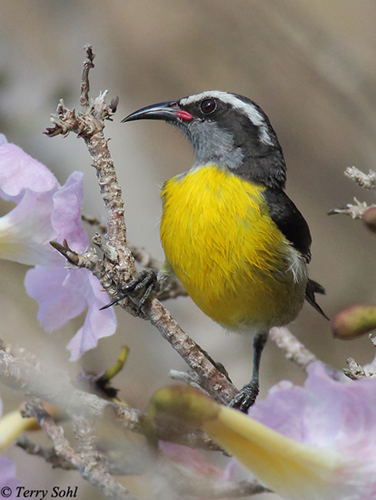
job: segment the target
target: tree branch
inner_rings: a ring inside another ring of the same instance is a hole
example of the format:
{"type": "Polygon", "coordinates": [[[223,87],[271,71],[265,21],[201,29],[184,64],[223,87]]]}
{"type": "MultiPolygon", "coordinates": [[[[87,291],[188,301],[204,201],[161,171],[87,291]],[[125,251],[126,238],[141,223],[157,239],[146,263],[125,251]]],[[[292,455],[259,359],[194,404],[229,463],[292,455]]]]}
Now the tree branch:
{"type": "MultiPolygon", "coordinates": [[[[123,404],[118,404],[79,389],[72,384],[68,374],[34,358],[24,354],[22,358],[16,358],[10,352],[11,348],[2,344],[0,348],[0,381],[5,385],[16,390],[20,390],[31,397],[41,399],[63,409],[72,419],[79,416],[100,421],[106,421],[113,425],[118,426],[119,432],[126,430],[143,434],[143,421],[146,414],[123,404]]],[[[210,450],[221,450],[207,435],[199,431],[193,432],[180,426],[172,427],[168,422],[164,425],[162,421],[160,428],[159,439],[178,443],[194,448],[200,448],[210,450]]]]}
{"type": "Polygon", "coordinates": [[[65,470],[76,470],[76,468],[67,460],[63,457],[58,455],[53,447],[51,448],[45,448],[41,446],[31,442],[26,436],[23,436],[16,441],[16,445],[20,447],[30,455],[37,456],[43,458],[46,462],[51,464],[53,468],[61,468],[65,470]]]}
{"type": "Polygon", "coordinates": [[[306,370],[309,364],[317,360],[314,354],[309,351],[289,330],[287,327],[282,327],[278,328],[271,328],[269,336],[284,353],[286,358],[292,360],[302,369],[306,370]]]}
{"type": "MultiPolygon", "coordinates": [[[[53,420],[43,407],[42,401],[32,400],[26,404],[26,412],[37,420],[42,429],[44,429],[53,443],[57,455],[62,457],[78,470],[82,476],[86,480],[95,487],[102,491],[102,492],[108,500],[137,500],[102,467],[99,466],[99,461],[95,462],[91,460],[85,455],[75,452],[65,437],[63,429],[55,424],[53,420]]],[[[88,456],[92,459],[92,454],[88,456]]]]}
{"type": "MultiPolygon", "coordinates": [[[[98,258],[92,252],[74,257],[67,244],[64,249],[54,246],[74,264],[91,270],[98,278],[112,300],[117,297],[119,287],[128,283],[137,273],[133,257],[126,241],[126,228],[124,218],[124,206],[114,166],[104,134],[104,120],[110,119],[114,112],[114,105],[107,106],[105,101],[106,91],[95,99],[91,106],[87,106],[84,112],[78,114],[65,108],[61,101],[56,114],[53,118],[56,127],[47,129],[47,135],[51,137],[61,134],[65,136],[72,132],[83,138],[87,146],[97,173],[97,177],[107,214],[108,234],[106,243],[101,236],[96,237],[95,242],[104,252],[105,256],[102,264],[98,262],[98,258]]],[[[130,313],[149,320],[158,329],[161,334],[182,357],[201,379],[201,386],[218,402],[228,404],[238,392],[225,375],[219,371],[201,348],[183,331],[158,299],[152,297],[141,311],[130,299],[121,300],[120,305],[130,313]]],[[[91,65],[85,61],[82,87],[84,94],[82,101],[87,101],[88,75],[91,65]]],[[[88,60],[92,62],[94,56],[89,45],[86,49],[88,60]]]]}

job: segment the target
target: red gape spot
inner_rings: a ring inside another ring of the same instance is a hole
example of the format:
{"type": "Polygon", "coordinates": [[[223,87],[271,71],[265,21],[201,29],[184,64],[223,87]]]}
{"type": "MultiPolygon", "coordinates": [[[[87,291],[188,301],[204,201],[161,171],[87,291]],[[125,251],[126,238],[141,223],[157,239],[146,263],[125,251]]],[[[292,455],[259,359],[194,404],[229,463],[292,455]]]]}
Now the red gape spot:
{"type": "Polygon", "coordinates": [[[180,118],[184,120],[189,121],[193,119],[193,116],[189,113],[183,110],[178,110],[177,112],[176,110],[176,115],[180,118]]]}

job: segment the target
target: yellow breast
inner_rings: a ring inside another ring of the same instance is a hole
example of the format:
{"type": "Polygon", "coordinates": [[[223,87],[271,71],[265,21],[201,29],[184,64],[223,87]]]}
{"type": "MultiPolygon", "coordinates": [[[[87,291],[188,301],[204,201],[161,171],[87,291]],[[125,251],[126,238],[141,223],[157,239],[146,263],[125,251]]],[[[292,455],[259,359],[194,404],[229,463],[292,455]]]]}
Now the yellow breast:
{"type": "Polygon", "coordinates": [[[161,194],[164,203],[161,225],[161,239],[167,260],[192,299],[207,315],[230,330],[257,329],[286,324],[296,317],[303,304],[306,279],[305,266],[302,262],[302,275],[297,278],[291,270],[292,259],[299,259],[297,252],[288,244],[283,235],[268,215],[268,207],[263,196],[264,188],[246,181],[224,169],[220,169],[213,164],[191,170],[184,175],[172,178],[164,184],[161,194]]]}

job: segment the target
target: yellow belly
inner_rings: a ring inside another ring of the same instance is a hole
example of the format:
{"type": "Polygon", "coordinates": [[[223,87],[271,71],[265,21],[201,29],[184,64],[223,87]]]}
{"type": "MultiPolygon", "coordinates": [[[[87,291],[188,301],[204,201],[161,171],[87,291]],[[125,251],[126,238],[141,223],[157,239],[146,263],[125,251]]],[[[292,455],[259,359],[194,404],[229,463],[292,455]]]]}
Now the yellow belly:
{"type": "Polygon", "coordinates": [[[303,304],[307,279],[304,265],[299,259],[297,252],[288,244],[283,235],[268,215],[268,209],[262,194],[265,188],[247,182],[225,170],[212,165],[190,170],[185,176],[174,177],[164,184],[161,194],[164,203],[161,225],[161,240],[167,260],[192,299],[203,312],[229,330],[238,331],[253,329],[259,330],[286,324],[296,317],[303,304]],[[299,260],[299,277],[291,270],[293,258],[299,260]]]}

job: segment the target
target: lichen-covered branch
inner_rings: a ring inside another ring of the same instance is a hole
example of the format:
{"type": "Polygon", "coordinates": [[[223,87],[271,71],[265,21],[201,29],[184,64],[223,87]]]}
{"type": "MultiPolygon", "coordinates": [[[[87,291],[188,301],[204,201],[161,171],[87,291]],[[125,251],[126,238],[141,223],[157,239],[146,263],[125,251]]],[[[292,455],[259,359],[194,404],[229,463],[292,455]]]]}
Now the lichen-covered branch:
{"type": "MultiPolygon", "coordinates": [[[[348,215],[355,219],[362,219],[366,225],[370,229],[374,231],[376,230],[375,212],[376,208],[374,205],[370,206],[365,202],[361,202],[354,198],[354,204],[347,204],[346,208],[336,208],[329,212],[329,215],[340,214],[348,215]]],[[[370,170],[368,175],[355,167],[350,167],[345,170],[345,175],[359,185],[359,186],[369,190],[376,190],[376,172],[370,170]]]]}
{"type": "Polygon", "coordinates": [[[372,189],[376,189],[376,172],[372,170],[369,171],[369,174],[366,174],[357,168],[353,166],[354,167],[348,167],[345,171],[345,175],[357,183],[361,187],[372,190],[372,189]]]}
{"type": "Polygon", "coordinates": [[[26,411],[28,415],[34,417],[38,422],[42,429],[44,429],[53,443],[57,455],[62,457],[78,470],[84,479],[85,479],[102,492],[108,500],[137,500],[102,467],[98,461],[89,460],[92,456],[85,453],[76,452],[70,445],[64,435],[63,429],[56,424],[44,408],[41,401],[31,400],[26,405],[26,411]]]}
{"type": "Polygon", "coordinates": [[[286,358],[292,360],[302,369],[306,370],[309,364],[317,360],[314,354],[309,351],[290,331],[286,326],[281,328],[272,328],[269,335],[271,340],[273,340],[276,344],[285,354],[286,358]]]}
{"type": "Polygon", "coordinates": [[[43,459],[48,463],[52,465],[52,468],[60,468],[66,470],[74,470],[77,468],[63,457],[58,455],[54,447],[46,448],[40,445],[36,444],[29,440],[27,436],[23,435],[16,441],[16,445],[24,450],[29,455],[37,456],[43,459]]]}
{"type": "MultiPolygon", "coordinates": [[[[124,206],[113,162],[108,147],[108,142],[104,135],[104,121],[111,118],[116,109],[116,103],[106,104],[106,92],[101,94],[89,105],[88,94],[89,84],[88,77],[94,56],[91,47],[86,46],[87,57],[83,73],[83,82],[81,86],[81,100],[85,106],[82,114],[67,109],[61,101],[53,118],[55,126],[46,130],[49,137],[60,135],[65,136],[72,132],[83,138],[87,146],[97,173],[98,181],[107,214],[107,241],[97,234],[93,242],[104,252],[103,264],[99,262],[97,256],[92,252],[82,255],[74,254],[67,244],[62,247],[54,246],[74,264],[90,269],[99,279],[103,287],[112,299],[117,296],[119,287],[125,284],[137,274],[131,250],[127,245],[124,215],[124,206]]],[[[218,402],[229,403],[238,392],[224,374],[220,372],[202,350],[179,326],[159,300],[152,298],[141,311],[130,299],[121,300],[120,305],[130,313],[150,320],[163,336],[200,377],[202,387],[218,402]]]]}
{"type": "MultiPolygon", "coordinates": [[[[135,261],[145,268],[149,268],[153,269],[158,273],[162,267],[163,263],[151,255],[145,248],[128,243],[127,244],[135,261]]],[[[185,297],[189,295],[178,280],[174,280],[160,293],[158,295],[158,300],[163,301],[170,299],[173,299],[184,296],[185,297]]],[[[107,234],[107,226],[96,217],[89,217],[82,214],[82,220],[92,226],[96,226],[100,232],[100,234],[93,237],[99,239],[101,235],[107,234]]]]}
{"type": "Polygon", "coordinates": [[[330,215],[339,214],[348,215],[352,217],[354,219],[361,219],[363,215],[365,212],[369,207],[366,202],[359,202],[355,197],[354,200],[355,204],[347,204],[346,208],[337,208],[332,210],[329,214],[330,215]]]}
{"type": "MultiPolygon", "coordinates": [[[[83,417],[100,421],[106,421],[119,428],[119,432],[126,430],[143,434],[143,421],[145,414],[126,405],[107,400],[75,387],[66,372],[57,370],[56,366],[52,366],[30,357],[26,352],[22,358],[11,354],[11,348],[2,344],[0,348],[0,382],[13,389],[21,391],[31,397],[40,399],[63,409],[72,418],[83,417]]],[[[205,434],[180,427],[175,427],[172,433],[171,424],[160,425],[160,440],[176,442],[195,448],[220,450],[205,434]]]]}
{"type": "MultiPolygon", "coordinates": [[[[142,433],[145,416],[139,411],[105,400],[76,388],[70,382],[68,375],[29,356],[24,352],[23,359],[17,359],[11,354],[12,348],[4,345],[0,352],[0,380],[10,387],[23,391],[30,398],[25,406],[24,415],[30,417],[34,417],[53,443],[53,449],[46,449],[32,443],[26,438],[19,439],[18,445],[30,454],[40,456],[53,466],[69,470],[75,469],[94,486],[102,491],[105,497],[111,500],[119,499],[134,500],[133,496],[110,475],[122,475],[142,473],[161,476],[170,481],[170,487],[178,492],[193,495],[209,494],[214,498],[230,497],[235,498],[267,491],[257,483],[225,483],[217,484],[199,475],[195,476],[176,465],[161,454],[157,462],[155,457],[142,451],[141,460],[134,457],[134,450],[132,463],[113,462],[99,452],[97,446],[97,425],[110,426],[111,436],[117,435],[116,442],[121,441],[122,428],[142,433]],[[42,399],[63,407],[75,427],[75,433],[79,447],[78,451],[73,448],[66,437],[63,430],[43,407],[42,399]]],[[[178,422],[159,421],[159,438],[165,441],[170,440],[193,447],[201,446],[207,450],[220,451],[218,447],[200,431],[193,432],[178,422]]]]}

